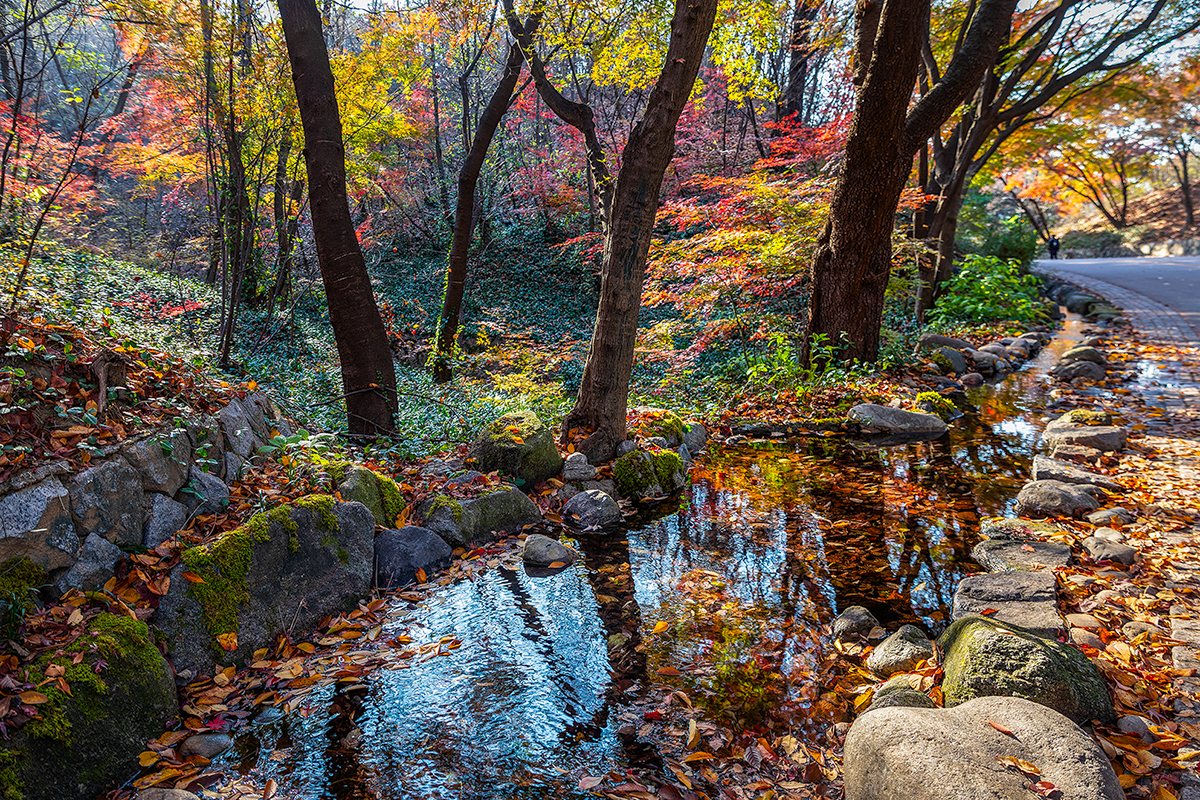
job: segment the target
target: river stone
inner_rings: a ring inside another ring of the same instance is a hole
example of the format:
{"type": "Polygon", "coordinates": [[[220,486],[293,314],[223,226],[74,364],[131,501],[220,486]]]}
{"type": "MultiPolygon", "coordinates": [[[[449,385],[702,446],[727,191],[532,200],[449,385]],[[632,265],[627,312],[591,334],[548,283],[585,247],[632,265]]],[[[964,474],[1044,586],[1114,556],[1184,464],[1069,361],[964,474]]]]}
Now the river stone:
{"type": "Polygon", "coordinates": [[[1068,800],[1124,800],[1125,795],[1104,752],[1092,738],[1062,714],[1018,697],[982,697],[953,708],[936,709],[895,707],[874,710],[855,721],[847,737],[844,752],[845,797],[849,800],[1007,800],[1036,796],[1028,789],[1032,779],[996,760],[1001,757],[1015,757],[1036,764],[1042,771],[1040,778],[1057,786],[1068,800]],[[1008,737],[989,722],[1013,732],[1008,737]]]}
{"type": "Polygon", "coordinates": [[[1098,463],[1103,455],[1102,451],[1094,448],[1077,445],[1062,444],[1054,448],[1050,455],[1051,459],[1080,461],[1094,465],[1098,463]]]}
{"type": "Polygon", "coordinates": [[[1094,537],[1115,543],[1123,543],[1125,540],[1125,536],[1115,529],[1110,527],[1101,527],[1094,530],[1092,534],[1094,537]]]}
{"type": "Polygon", "coordinates": [[[182,562],[171,573],[170,588],[154,616],[178,670],[192,669],[199,675],[211,675],[214,666],[239,664],[258,648],[269,646],[281,630],[305,631],[315,629],[322,617],[347,610],[371,590],[375,522],[369,510],[358,503],[335,502],[328,496],[310,496],[255,516],[250,522],[212,542],[183,551],[182,562]],[[217,642],[218,635],[237,632],[237,648],[227,652],[217,642]],[[204,582],[195,584],[183,577],[185,570],[199,576],[204,582]]]}
{"type": "Polygon", "coordinates": [[[992,354],[1001,359],[1008,359],[1010,356],[1010,352],[1003,344],[996,342],[991,342],[977,349],[978,351],[992,354]]]}
{"type": "Polygon", "coordinates": [[[183,759],[193,755],[198,755],[211,760],[232,746],[234,740],[230,734],[222,732],[213,732],[209,733],[198,733],[186,739],[179,747],[177,751],[183,759]]]}
{"type": "Polygon", "coordinates": [[[42,673],[50,662],[65,667],[72,697],[47,684],[40,689],[51,701],[38,707],[42,716],[56,715],[58,723],[46,727],[35,720],[16,730],[11,730],[0,754],[6,765],[1,778],[7,797],[18,797],[22,800],[92,800],[128,779],[138,771],[138,757],[148,741],[158,737],[169,720],[179,714],[176,688],[169,669],[145,624],[127,617],[103,613],[88,619],[83,634],[59,656],[43,655],[31,667],[42,673]],[[72,670],[73,653],[83,653],[83,662],[72,670]]]}
{"type": "Polygon", "coordinates": [[[582,491],[570,498],[564,505],[562,510],[563,516],[584,529],[592,529],[615,525],[621,521],[622,515],[618,506],[611,496],[599,490],[594,489],[582,491]]]}
{"type": "Polygon", "coordinates": [[[55,583],[57,589],[64,593],[71,589],[79,589],[83,591],[93,591],[103,586],[114,574],[116,565],[122,554],[118,547],[97,534],[93,533],[88,535],[80,549],[77,560],[66,572],[59,576],[55,583]]]}
{"type": "Polygon", "coordinates": [[[564,565],[574,563],[577,557],[572,549],[549,537],[539,534],[534,534],[527,537],[523,545],[522,556],[525,563],[536,567],[548,567],[553,564],[560,563],[564,565]]]}
{"type": "Polygon", "coordinates": [[[152,494],[151,509],[144,527],[142,544],[148,548],[154,548],[173,537],[187,524],[188,514],[186,506],[162,494],[152,494]]]}
{"type": "Polygon", "coordinates": [[[372,470],[358,465],[352,465],[347,468],[342,481],[338,487],[343,501],[361,503],[371,512],[376,524],[385,527],[394,525],[396,519],[388,520],[384,510],[378,478],[372,470]]]}
{"type": "Polygon", "coordinates": [[[1068,638],[1071,643],[1082,646],[1089,647],[1099,650],[1103,650],[1105,646],[1104,642],[1094,633],[1088,629],[1073,627],[1070,628],[1068,638]]]}
{"type": "Polygon", "coordinates": [[[181,789],[171,789],[155,787],[141,791],[134,798],[134,800],[201,800],[198,796],[191,792],[181,789]]]}
{"type": "Polygon", "coordinates": [[[189,482],[181,492],[180,497],[188,508],[189,514],[211,514],[220,513],[229,503],[229,487],[215,474],[202,471],[197,465],[192,465],[189,482]]]}
{"type": "Polygon", "coordinates": [[[1062,532],[1062,528],[1052,523],[1018,519],[993,517],[982,520],[980,524],[980,533],[983,538],[990,540],[1008,540],[1027,541],[1051,537],[1062,532]]]}
{"type": "Polygon", "coordinates": [[[1048,449],[1053,450],[1062,445],[1080,445],[1100,450],[1104,452],[1117,451],[1123,449],[1126,443],[1126,431],[1122,428],[1114,426],[1096,426],[1065,422],[1060,419],[1050,423],[1043,432],[1043,441],[1048,449]]]}
{"type": "Polygon", "coordinates": [[[915,434],[944,433],[947,429],[946,423],[936,415],[902,410],[880,405],[867,403],[854,406],[849,413],[849,418],[863,426],[867,430],[881,431],[893,434],[915,434]]]}
{"type": "Polygon", "coordinates": [[[1066,462],[1040,455],[1035,455],[1033,462],[1032,470],[1034,480],[1055,480],[1063,483],[1091,485],[1098,486],[1110,492],[1117,492],[1124,491],[1123,487],[1108,477],[1078,468],[1066,462]]]}
{"type": "Polygon", "coordinates": [[[1068,311],[1073,313],[1086,314],[1091,305],[1102,303],[1101,300],[1089,294],[1081,292],[1072,292],[1063,299],[1062,304],[1066,306],[1068,311]]]}
{"type": "Polygon", "coordinates": [[[1106,364],[1106,360],[1104,356],[1100,351],[1093,347],[1087,346],[1077,346],[1068,350],[1061,355],[1059,359],[1059,364],[1068,364],[1081,361],[1094,363],[1102,366],[1106,364]]]}
{"type": "Polygon", "coordinates": [[[375,559],[374,580],[376,588],[385,589],[404,586],[417,580],[416,570],[423,570],[427,579],[451,561],[453,556],[450,546],[439,536],[429,529],[413,526],[408,526],[395,530],[385,530],[375,537],[374,546],[375,559]]]}
{"type": "Polygon", "coordinates": [[[1005,540],[989,540],[978,543],[972,550],[972,557],[990,572],[1036,570],[1066,566],[1070,561],[1071,550],[1068,545],[1052,542],[1005,540]]]}
{"type": "Polygon", "coordinates": [[[156,492],[167,495],[173,495],[187,482],[192,454],[192,442],[186,430],[181,428],[128,443],[122,446],[121,454],[141,476],[143,488],[146,492],[156,492]]]}
{"type": "Polygon", "coordinates": [[[967,341],[938,334],[930,333],[926,333],[919,337],[917,345],[918,349],[926,349],[935,350],[940,347],[947,347],[959,351],[963,351],[973,349],[973,346],[967,341]]]}
{"type": "Polygon", "coordinates": [[[981,386],[984,382],[984,378],[979,372],[969,372],[960,376],[961,382],[966,386],[981,386]]]}
{"type": "Polygon", "coordinates": [[[1131,566],[1136,562],[1138,553],[1136,549],[1127,545],[1096,536],[1092,536],[1083,540],[1082,545],[1094,561],[1109,561],[1121,564],[1125,566],[1131,566]]]}
{"type": "Polygon", "coordinates": [[[855,605],[845,608],[833,622],[832,631],[834,638],[840,640],[845,640],[855,636],[864,635],[873,629],[879,626],[879,621],[870,611],[863,607],[855,605]]]}
{"type": "Polygon", "coordinates": [[[1087,515],[1084,519],[1090,524],[1099,526],[1110,525],[1114,523],[1123,524],[1130,524],[1136,521],[1136,515],[1127,509],[1120,507],[1114,507],[1114,508],[1097,511],[1087,515]]]}
{"type": "Polygon", "coordinates": [[[528,487],[560,474],[564,462],[554,442],[552,433],[532,411],[519,411],[507,414],[485,426],[472,444],[470,454],[478,463],[479,469],[484,472],[499,471],[512,477],[518,486],[528,487]]]}
{"type": "Polygon", "coordinates": [[[959,350],[946,346],[941,346],[932,351],[936,355],[940,355],[949,363],[952,370],[956,376],[967,372],[967,364],[965,356],[959,350]]]}
{"type": "Polygon", "coordinates": [[[1073,380],[1079,378],[1095,381],[1104,379],[1106,372],[1103,366],[1088,361],[1077,361],[1058,365],[1051,371],[1055,377],[1065,380],[1073,380]]]}
{"type": "Polygon", "coordinates": [[[141,544],[143,516],[143,484],[141,476],[122,458],[79,472],[69,485],[72,518],[81,537],[95,533],[116,544],[141,544]]]}
{"type": "Polygon", "coordinates": [[[867,666],[872,672],[889,677],[897,673],[906,672],[916,668],[921,661],[933,659],[934,655],[933,645],[921,629],[913,625],[904,625],[875,647],[867,659],[867,666]]]}
{"type": "Polygon", "coordinates": [[[685,424],[684,432],[682,438],[682,444],[687,447],[690,454],[696,454],[705,447],[708,438],[708,434],[707,430],[703,424],[698,422],[685,424]]]}
{"type": "Polygon", "coordinates": [[[224,437],[225,447],[230,451],[244,458],[249,458],[256,454],[259,447],[265,444],[265,439],[261,439],[257,436],[247,411],[239,399],[235,399],[217,413],[217,418],[224,437]]]}
{"type": "Polygon", "coordinates": [[[1006,572],[972,575],[960,581],[953,600],[952,619],[958,619],[990,609],[996,610],[991,618],[1032,630],[1041,635],[1053,638],[1065,629],[1063,621],[1057,610],[1055,577],[1051,571],[1006,572]]]}
{"type": "Polygon", "coordinates": [[[938,644],[943,654],[944,677],[942,686],[945,705],[951,707],[982,696],[1011,696],[1022,697],[1053,709],[1079,724],[1095,720],[1112,724],[1116,716],[1104,677],[1094,663],[1074,647],[1044,637],[1034,632],[990,618],[974,615],[956,620],[939,638],[938,644]]]}
{"type": "Polygon", "coordinates": [[[596,473],[596,468],[588,463],[587,456],[581,452],[570,453],[565,459],[562,471],[562,480],[568,483],[572,482],[592,480],[596,473]]]}
{"type": "Polygon", "coordinates": [[[618,458],[613,464],[613,472],[619,493],[624,497],[635,500],[656,500],[679,491],[687,484],[687,475],[681,458],[673,451],[655,448],[636,450],[618,458]]]}
{"type": "Polygon", "coordinates": [[[532,500],[517,488],[510,486],[476,498],[459,500],[440,495],[422,504],[417,514],[424,519],[424,526],[436,533],[452,547],[470,548],[497,538],[498,534],[515,533],[525,526],[542,521],[541,513],[532,500]]]}
{"type": "Polygon", "coordinates": [[[936,706],[927,694],[916,689],[910,684],[905,676],[901,675],[890,679],[875,689],[868,707],[863,713],[889,707],[905,707],[932,708],[936,706]]]}
{"type": "Polygon", "coordinates": [[[71,517],[68,491],[57,478],[51,478],[0,498],[0,563],[14,558],[27,557],[33,563],[48,571],[69,566],[75,561],[80,545],[79,537],[71,517]]]}
{"type": "Polygon", "coordinates": [[[1038,480],[1027,484],[1018,492],[1016,510],[1019,515],[1033,517],[1073,517],[1098,509],[1099,503],[1092,494],[1099,490],[1095,487],[1050,480],[1038,480]]]}

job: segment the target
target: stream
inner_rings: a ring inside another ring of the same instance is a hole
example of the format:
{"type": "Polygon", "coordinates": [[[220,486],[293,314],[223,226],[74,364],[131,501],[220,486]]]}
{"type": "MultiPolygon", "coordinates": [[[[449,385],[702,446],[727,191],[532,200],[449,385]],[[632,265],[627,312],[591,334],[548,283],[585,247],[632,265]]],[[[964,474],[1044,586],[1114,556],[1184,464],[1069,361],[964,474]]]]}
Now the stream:
{"type": "Polygon", "coordinates": [[[1081,321],[1073,315],[1051,345],[999,384],[967,390],[971,407],[942,440],[880,449],[844,439],[812,439],[713,447],[697,461],[693,484],[672,512],[607,536],[583,535],[570,541],[583,556],[576,565],[545,578],[502,566],[445,588],[392,623],[387,635],[406,634],[418,643],[453,634],[463,646],[407,669],[382,670],[351,687],[314,690],[307,715],[294,713],[247,726],[212,768],[278,782],[278,797],[305,800],[592,797],[578,788],[578,776],[632,767],[655,769],[656,749],[638,738],[630,708],[655,672],[664,668],[690,669],[692,694],[719,699],[726,674],[712,664],[745,663],[748,650],[769,654],[772,669],[789,678],[778,699],[796,710],[795,735],[818,736],[826,725],[813,683],[800,679],[818,659],[817,619],[827,622],[848,605],[865,605],[888,627],[911,621],[935,635],[946,626],[957,580],[978,568],[970,558],[982,517],[1007,514],[1027,476],[1048,400],[1038,384],[1061,353],[1080,339],[1081,321]]]}

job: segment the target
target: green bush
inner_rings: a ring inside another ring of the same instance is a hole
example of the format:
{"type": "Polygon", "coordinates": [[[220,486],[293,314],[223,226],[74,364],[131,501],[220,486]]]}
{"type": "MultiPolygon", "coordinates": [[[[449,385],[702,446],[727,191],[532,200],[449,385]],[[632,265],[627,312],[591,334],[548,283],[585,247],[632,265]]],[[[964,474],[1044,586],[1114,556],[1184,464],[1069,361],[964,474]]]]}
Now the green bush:
{"type": "Polygon", "coordinates": [[[989,227],[979,254],[986,257],[993,257],[1003,261],[1017,261],[1023,271],[1029,268],[1037,254],[1039,243],[1036,232],[1019,216],[1013,216],[989,227]]]}
{"type": "Polygon", "coordinates": [[[928,320],[935,325],[958,323],[983,323],[999,321],[1033,322],[1041,319],[1042,313],[1038,295],[1039,280],[1034,276],[1021,274],[1020,264],[1015,260],[1004,261],[993,256],[970,255],[966,258],[962,266],[946,285],[937,306],[928,316],[928,320]]]}
{"type": "Polygon", "coordinates": [[[1065,233],[1061,238],[1061,249],[1084,250],[1094,250],[1099,251],[1125,244],[1125,240],[1122,234],[1111,230],[1089,231],[1081,231],[1073,230],[1065,233]]]}

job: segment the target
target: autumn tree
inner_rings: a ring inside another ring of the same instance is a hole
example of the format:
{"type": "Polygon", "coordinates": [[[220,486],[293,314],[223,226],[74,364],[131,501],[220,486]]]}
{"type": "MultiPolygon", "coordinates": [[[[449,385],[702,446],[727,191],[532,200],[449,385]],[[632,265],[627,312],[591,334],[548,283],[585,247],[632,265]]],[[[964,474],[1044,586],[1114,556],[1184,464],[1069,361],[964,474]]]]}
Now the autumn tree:
{"type": "Polygon", "coordinates": [[[305,140],[305,153],[316,248],[341,366],[349,429],[351,435],[374,436],[391,433],[397,408],[396,377],[386,334],[351,218],[347,199],[343,135],[333,75],[322,30],[321,17],[314,0],[278,0],[305,140]]]}
{"type": "Polygon", "coordinates": [[[1149,68],[1135,87],[1141,96],[1139,110],[1146,127],[1145,139],[1150,147],[1168,162],[1178,184],[1186,225],[1194,228],[1196,217],[1192,192],[1194,178],[1191,169],[1193,160],[1200,150],[1200,59],[1193,55],[1171,69],[1149,68]]]}

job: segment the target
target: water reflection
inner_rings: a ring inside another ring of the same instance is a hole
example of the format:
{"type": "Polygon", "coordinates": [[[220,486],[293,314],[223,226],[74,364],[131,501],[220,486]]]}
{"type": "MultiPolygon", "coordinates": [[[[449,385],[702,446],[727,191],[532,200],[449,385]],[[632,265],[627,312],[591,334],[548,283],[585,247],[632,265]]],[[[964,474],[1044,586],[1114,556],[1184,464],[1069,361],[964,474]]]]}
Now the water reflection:
{"type": "Polygon", "coordinates": [[[620,769],[659,770],[654,750],[639,740],[630,705],[665,665],[685,669],[698,686],[713,679],[715,653],[733,640],[714,640],[737,624],[757,636],[758,653],[787,678],[786,699],[813,716],[794,730],[816,736],[821,730],[815,684],[806,678],[822,656],[818,627],[850,604],[865,605],[888,625],[913,621],[935,634],[946,624],[957,579],[976,568],[969,556],[981,516],[1006,513],[1026,477],[1045,399],[1036,388],[1038,379],[1069,341],[1043,353],[1031,370],[965,397],[965,415],[944,439],[881,449],[836,439],[754,443],[736,450],[715,450],[697,467],[694,484],[677,511],[614,536],[580,535],[580,563],[545,578],[501,567],[447,589],[385,633],[390,637],[406,631],[418,644],[453,634],[462,647],[409,669],[380,672],[316,692],[301,713],[246,730],[223,767],[279,781],[281,796],[307,800],[377,798],[526,798],[587,796],[577,789],[578,774],[620,769]]]}

